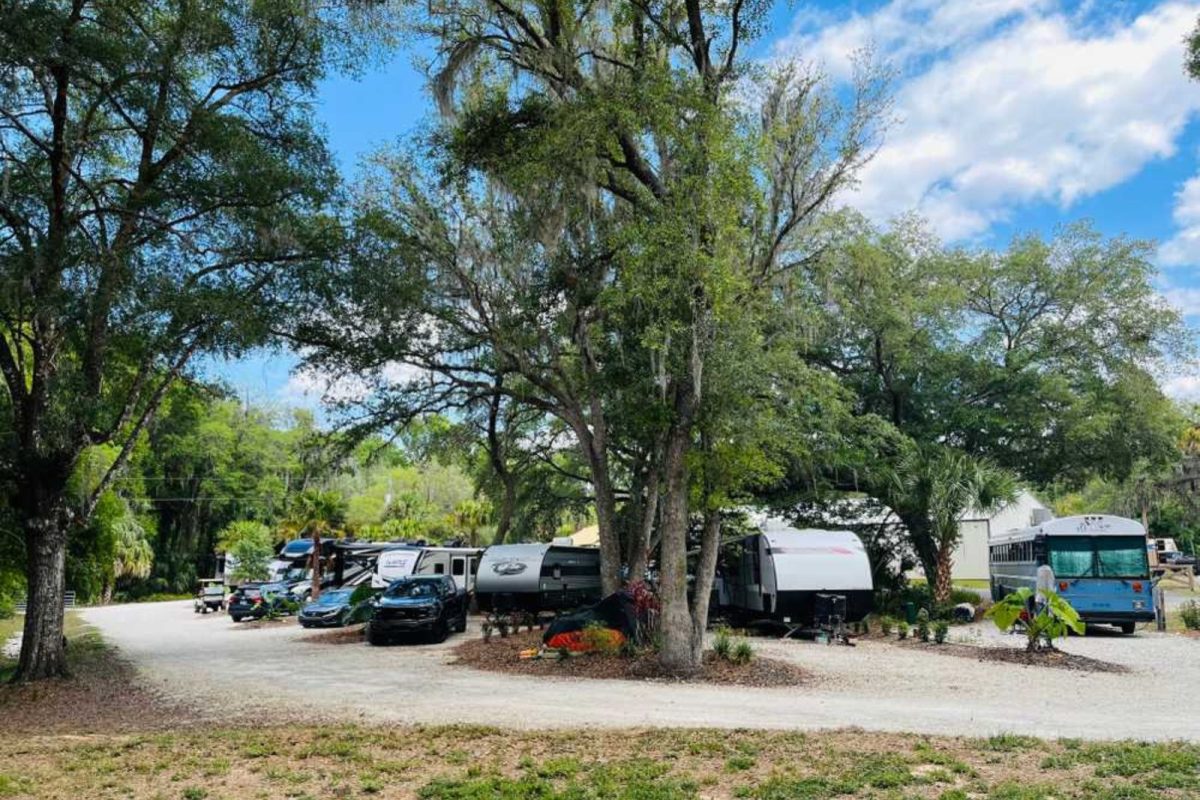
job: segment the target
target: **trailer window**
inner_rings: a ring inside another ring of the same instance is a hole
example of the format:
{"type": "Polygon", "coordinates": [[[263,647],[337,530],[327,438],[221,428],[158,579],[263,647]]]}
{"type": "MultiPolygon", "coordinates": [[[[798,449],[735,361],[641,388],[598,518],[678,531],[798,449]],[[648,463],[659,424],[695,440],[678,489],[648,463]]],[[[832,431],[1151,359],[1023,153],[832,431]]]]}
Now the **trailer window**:
{"type": "Polygon", "coordinates": [[[457,576],[462,576],[465,572],[465,560],[461,558],[455,558],[452,562],[452,575],[457,576]]]}
{"type": "Polygon", "coordinates": [[[440,575],[445,573],[445,563],[436,563],[434,566],[434,574],[440,575]]]}

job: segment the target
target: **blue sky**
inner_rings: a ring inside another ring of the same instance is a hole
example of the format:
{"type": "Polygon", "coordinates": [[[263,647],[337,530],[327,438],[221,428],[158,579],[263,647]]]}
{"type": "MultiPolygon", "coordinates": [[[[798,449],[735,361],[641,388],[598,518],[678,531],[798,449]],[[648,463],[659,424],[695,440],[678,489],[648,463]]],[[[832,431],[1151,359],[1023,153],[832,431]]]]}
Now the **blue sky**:
{"type": "MultiPolygon", "coordinates": [[[[835,84],[849,79],[851,53],[867,46],[897,72],[894,96],[897,121],[873,162],[863,171],[861,187],[844,200],[880,222],[905,211],[919,211],[948,242],[1001,246],[1015,233],[1033,230],[1049,233],[1061,223],[1088,216],[1107,235],[1125,234],[1158,241],[1159,288],[1200,329],[1200,86],[1182,75],[1182,39],[1200,16],[1200,0],[894,0],[850,2],[777,2],[769,31],[752,50],[755,59],[797,59],[818,65],[835,84]]],[[[347,176],[363,157],[414,132],[433,113],[411,51],[403,51],[356,79],[336,77],[322,85],[315,111],[347,176]]],[[[319,376],[292,375],[295,358],[285,353],[263,353],[236,363],[210,364],[204,372],[223,379],[254,403],[315,406],[322,388],[319,376]]],[[[1200,372],[1184,367],[1162,377],[1164,387],[1174,396],[1200,400],[1200,372]]]]}

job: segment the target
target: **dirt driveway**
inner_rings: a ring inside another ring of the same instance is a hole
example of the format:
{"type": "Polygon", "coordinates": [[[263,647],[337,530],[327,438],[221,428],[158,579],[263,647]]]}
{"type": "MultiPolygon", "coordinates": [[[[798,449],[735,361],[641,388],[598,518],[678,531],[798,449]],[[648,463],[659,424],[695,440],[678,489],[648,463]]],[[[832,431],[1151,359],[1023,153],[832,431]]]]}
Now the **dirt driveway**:
{"type": "MultiPolygon", "coordinates": [[[[815,729],[854,726],[870,730],[972,735],[1018,732],[1050,737],[1200,740],[1200,720],[1179,702],[1180,691],[1200,683],[1200,640],[1141,631],[1134,637],[1101,636],[1070,640],[1067,650],[1129,666],[1129,674],[1082,673],[980,661],[905,649],[879,642],[865,642],[854,648],[754,639],[758,652],[795,662],[818,677],[814,686],[784,689],[757,689],[627,682],[538,679],[481,672],[450,664],[455,637],[445,644],[375,648],[360,644],[330,645],[306,641],[316,635],[292,624],[255,628],[232,624],[225,615],[196,616],[189,602],[114,606],[87,610],[84,615],[166,695],[197,704],[219,720],[232,721],[253,714],[400,723],[472,723],[523,728],[652,726],[815,729]]],[[[996,635],[982,629],[956,629],[955,636],[996,644],[996,635]]]]}

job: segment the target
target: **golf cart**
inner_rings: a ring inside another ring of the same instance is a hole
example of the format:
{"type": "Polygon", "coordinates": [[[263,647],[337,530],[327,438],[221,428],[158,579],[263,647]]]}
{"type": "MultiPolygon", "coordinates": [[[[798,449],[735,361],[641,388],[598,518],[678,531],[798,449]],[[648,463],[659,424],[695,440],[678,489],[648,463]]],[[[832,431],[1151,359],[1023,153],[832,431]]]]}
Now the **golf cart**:
{"type": "Polygon", "coordinates": [[[194,600],[194,612],[198,614],[206,614],[210,611],[215,613],[225,609],[226,592],[223,580],[217,579],[201,579],[200,588],[194,600]]]}

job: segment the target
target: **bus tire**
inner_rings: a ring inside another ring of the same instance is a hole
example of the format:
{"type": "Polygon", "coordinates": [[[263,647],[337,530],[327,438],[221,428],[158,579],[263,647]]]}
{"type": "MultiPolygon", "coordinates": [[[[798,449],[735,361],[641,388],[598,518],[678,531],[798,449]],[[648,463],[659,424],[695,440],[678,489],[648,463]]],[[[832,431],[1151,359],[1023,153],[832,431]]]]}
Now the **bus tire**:
{"type": "Polygon", "coordinates": [[[1136,628],[1135,623],[1131,622],[1126,622],[1119,625],[1121,632],[1126,635],[1130,635],[1134,634],[1136,628]]]}

